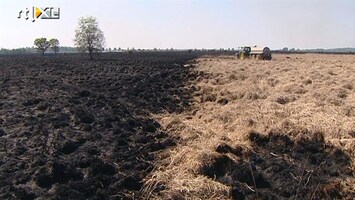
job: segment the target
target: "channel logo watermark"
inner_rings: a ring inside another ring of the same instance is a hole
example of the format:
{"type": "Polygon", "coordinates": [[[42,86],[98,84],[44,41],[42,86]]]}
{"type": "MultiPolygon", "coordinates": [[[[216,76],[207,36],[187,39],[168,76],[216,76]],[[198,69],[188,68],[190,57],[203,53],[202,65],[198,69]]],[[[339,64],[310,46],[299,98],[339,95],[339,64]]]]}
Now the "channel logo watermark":
{"type": "Polygon", "coordinates": [[[35,7],[35,6],[30,9],[26,8],[25,10],[20,10],[17,18],[20,19],[24,18],[25,20],[29,20],[31,15],[32,22],[34,22],[39,19],[60,19],[60,8],[58,7],[35,7]]]}

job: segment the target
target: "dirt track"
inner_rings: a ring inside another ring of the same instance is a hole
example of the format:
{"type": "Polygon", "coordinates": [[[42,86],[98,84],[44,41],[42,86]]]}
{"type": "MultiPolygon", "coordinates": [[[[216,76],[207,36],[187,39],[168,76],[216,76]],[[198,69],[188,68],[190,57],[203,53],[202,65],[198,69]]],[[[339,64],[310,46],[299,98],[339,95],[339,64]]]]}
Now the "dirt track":
{"type": "Polygon", "coordinates": [[[354,56],[330,55],[276,55],[272,61],[238,60],[230,56],[203,56],[196,53],[177,52],[169,53],[104,54],[95,62],[79,55],[66,55],[55,57],[27,56],[0,57],[0,199],[123,199],[138,199],[142,198],[173,199],[191,198],[196,199],[262,199],[299,198],[303,199],[340,198],[348,199],[354,197],[354,139],[355,135],[354,56]]]}

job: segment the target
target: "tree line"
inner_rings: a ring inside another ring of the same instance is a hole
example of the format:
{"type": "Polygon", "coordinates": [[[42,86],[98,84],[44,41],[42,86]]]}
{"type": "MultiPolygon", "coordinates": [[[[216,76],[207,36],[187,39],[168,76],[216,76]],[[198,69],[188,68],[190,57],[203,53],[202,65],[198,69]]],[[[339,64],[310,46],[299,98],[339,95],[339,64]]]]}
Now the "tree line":
{"type": "MultiPolygon", "coordinates": [[[[33,46],[33,47],[20,48],[12,49],[1,48],[0,51],[0,55],[14,55],[19,54],[17,55],[26,54],[34,54],[41,53],[37,48],[33,46]]],[[[75,47],[61,46],[59,48],[59,52],[57,53],[77,53],[78,51],[79,50],[75,47]]],[[[50,48],[48,48],[45,53],[54,53],[52,49],[50,48]]]]}
{"type": "Polygon", "coordinates": [[[88,52],[90,59],[93,59],[93,53],[98,52],[104,50],[105,42],[104,34],[99,27],[98,22],[96,18],[91,16],[83,17],[79,18],[78,26],[75,32],[75,39],[74,37],[75,48],[71,47],[60,47],[60,43],[58,39],[54,38],[48,40],[48,39],[44,37],[34,39],[34,47],[30,48],[5,49],[3,48],[0,49],[0,54],[23,54],[40,52],[43,56],[49,48],[56,54],[60,51],[72,53],[78,51],[84,52],[88,52]]]}

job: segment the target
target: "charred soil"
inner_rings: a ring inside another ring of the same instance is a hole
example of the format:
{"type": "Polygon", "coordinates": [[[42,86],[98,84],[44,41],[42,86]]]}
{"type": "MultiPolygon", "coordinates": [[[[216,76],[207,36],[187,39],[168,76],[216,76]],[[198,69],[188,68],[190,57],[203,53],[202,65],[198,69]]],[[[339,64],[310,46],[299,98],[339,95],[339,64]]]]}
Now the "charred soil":
{"type": "Polygon", "coordinates": [[[175,145],[177,139],[161,130],[160,124],[150,115],[161,112],[178,113],[189,107],[193,88],[188,87],[189,81],[197,77],[186,63],[199,55],[192,53],[165,53],[103,54],[95,61],[87,60],[86,55],[34,56],[16,56],[0,57],[0,183],[0,199],[34,199],[40,197],[46,199],[50,198],[61,199],[105,199],[140,198],[139,191],[142,187],[142,180],[154,167],[156,153],[175,145]]]}

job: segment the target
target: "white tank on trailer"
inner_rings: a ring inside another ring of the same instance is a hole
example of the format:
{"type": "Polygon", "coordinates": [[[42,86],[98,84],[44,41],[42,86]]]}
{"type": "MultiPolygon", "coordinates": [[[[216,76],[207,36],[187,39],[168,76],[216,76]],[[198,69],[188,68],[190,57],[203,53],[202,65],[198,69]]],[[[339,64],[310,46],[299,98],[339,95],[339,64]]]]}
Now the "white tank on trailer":
{"type": "Polygon", "coordinates": [[[271,51],[269,47],[263,47],[253,46],[255,47],[251,47],[250,54],[251,56],[258,57],[262,60],[271,60],[271,51]]]}

